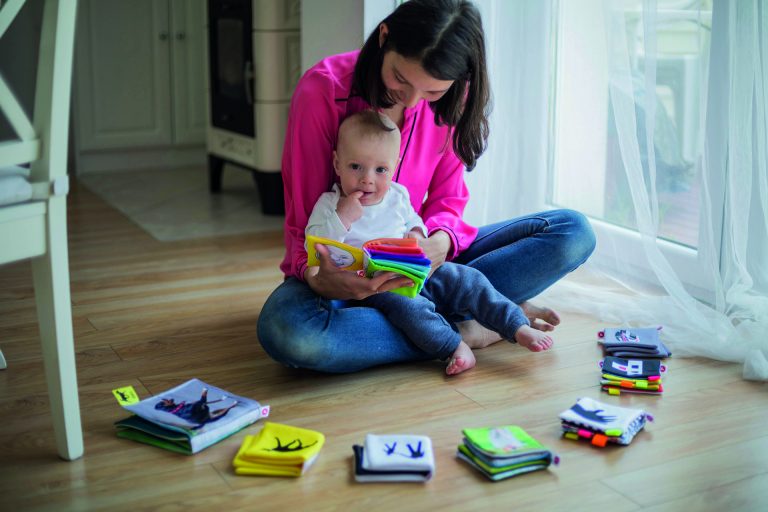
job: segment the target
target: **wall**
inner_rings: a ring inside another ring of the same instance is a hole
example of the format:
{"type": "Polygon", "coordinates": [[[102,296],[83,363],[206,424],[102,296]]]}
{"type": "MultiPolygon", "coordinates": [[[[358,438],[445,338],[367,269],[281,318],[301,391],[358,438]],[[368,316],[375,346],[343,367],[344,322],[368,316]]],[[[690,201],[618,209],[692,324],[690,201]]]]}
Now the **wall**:
{"type": "Polygon", "coordinates": [[[302,0],[301,9],[301,31],[302,73],[325,56],[346,52],[359,48],[370,33],[400,2],[399,0],[302,0]]]}

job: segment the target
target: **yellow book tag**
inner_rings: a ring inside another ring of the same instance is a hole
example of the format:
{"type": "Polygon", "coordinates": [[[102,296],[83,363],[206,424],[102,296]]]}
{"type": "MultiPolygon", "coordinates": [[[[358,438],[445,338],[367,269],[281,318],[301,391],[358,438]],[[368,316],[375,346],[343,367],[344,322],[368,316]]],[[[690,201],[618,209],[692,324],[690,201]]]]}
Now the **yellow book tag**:
{"type": "Polygon", "coordinates": [[[138,396],[136,392],[132,386],[127,386],[111,390],[113,394],[121,406],[130,405],[136,403],[140,401],[138,396]]]}

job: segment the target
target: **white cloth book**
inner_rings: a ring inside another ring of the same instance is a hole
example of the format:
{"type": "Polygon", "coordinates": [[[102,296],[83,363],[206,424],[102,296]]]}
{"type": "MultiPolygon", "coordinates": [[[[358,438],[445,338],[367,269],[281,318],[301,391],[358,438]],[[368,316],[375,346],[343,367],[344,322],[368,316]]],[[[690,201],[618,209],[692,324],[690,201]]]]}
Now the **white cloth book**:
{"type": "Polygon", "coordinates": [[[435,464],[431,440],[428,436],[412,435],[385,435],[367,434],[365,441],[362,467],[367,470],[378,471],[423,471],[434,472],[435,464]]]}

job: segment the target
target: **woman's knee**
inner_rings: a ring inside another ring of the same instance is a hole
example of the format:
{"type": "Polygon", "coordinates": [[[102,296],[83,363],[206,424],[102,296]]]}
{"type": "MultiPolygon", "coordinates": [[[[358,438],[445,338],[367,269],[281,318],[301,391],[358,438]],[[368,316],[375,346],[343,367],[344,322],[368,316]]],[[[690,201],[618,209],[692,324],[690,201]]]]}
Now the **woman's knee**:
{"type": "MultiPolygon", "coordinates": [[[[323,363],[328,361],[326,345],[320,338],[319,329],[315,329],[315,323],[310,321],[309,314],[298,283],[290,283],[286,282],[269,297],[261,311],[257,324],[257,333],[260,344],[272,359],[287,366],[297,368],[322,369],[323,363]]],[[[316,296],[313,300],[319,300],[316,296]]]]}
{"type": "Polygon", "coordinates": [[[596,238],[591,225],[587,217],[583,214],[574,210],[564,209],[557,212],[560,219],[562,234],[567,235],[565,238],[566,242],[562,249],[562,253],[563,263],[572,270],[584,263],[592,253],[596,246],[596,238]]]}
{"type": "Polygon", "coordinates": [[[269,356],[276,361],[286,366],[294,368],[304,368],[322,371],[329,360],[326,345],[321,338],[321,333],[317,330],[307,328],[308,322],[297,321],[284,314],[285,310],[269,311],[265,306],[258,320],[257,329],[258,338],[262,347],[269,356]]]}

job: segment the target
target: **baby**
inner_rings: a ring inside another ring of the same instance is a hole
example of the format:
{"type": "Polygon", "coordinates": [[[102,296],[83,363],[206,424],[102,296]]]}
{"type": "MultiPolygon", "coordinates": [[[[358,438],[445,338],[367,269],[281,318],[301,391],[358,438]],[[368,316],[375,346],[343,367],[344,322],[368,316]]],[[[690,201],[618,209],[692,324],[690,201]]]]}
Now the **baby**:
{"type": "MultiPolygon", "coordinates": [[[[427,228],[411,204],[408,191],[405,187],[391,180],[399,159],[401,137],[396,125],[386,116],[369,109],[350,116],[341,123],[333,164],[340,182],[319,198],[308,221],[305,234],[329,238],[357,247],[374,238],[428,237],[427,228]]],[[[497,291],[480,271],[468,266],[446,262],[435,270],[425,284],[421,293],[412,299],[393,293],[375,294],[361,301],[361,305],[378,309],[418,347],[431,356],[449,361],[446,371],[447,375],[455,375],[472,368],[477,364],[472,350],[445,318],[454,315],[471,315],[483,326],[535,352],[549,349],[554,343],[549,335],[532,327],[521,308],[497,291]]]]}

